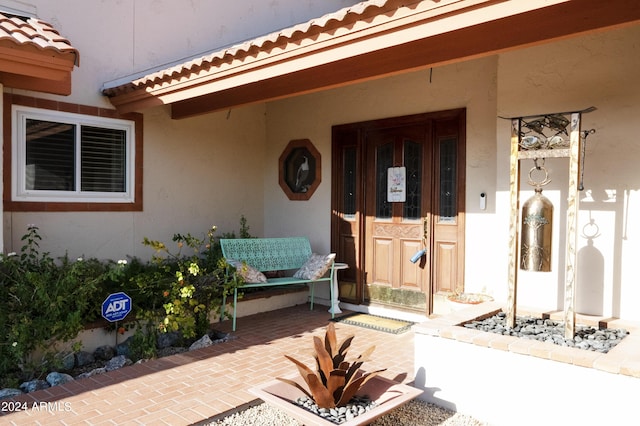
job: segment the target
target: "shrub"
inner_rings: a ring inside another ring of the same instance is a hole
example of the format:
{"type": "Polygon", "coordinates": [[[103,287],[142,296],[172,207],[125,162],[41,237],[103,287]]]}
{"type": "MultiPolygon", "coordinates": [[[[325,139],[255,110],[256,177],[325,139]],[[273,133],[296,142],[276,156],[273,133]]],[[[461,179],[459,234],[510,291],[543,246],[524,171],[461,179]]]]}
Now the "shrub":
{"type": "Polygon", "coordinates": [[[112,276],[115,263],[103,263],[94,259],[86,260],[80,258],[73,263],[66,255],[57,262],[46,253],[39,253],[40,236],[36,225],[29,225],[26,233],[22,238],[23,244],[20,254],[12,253],[0,256],[0,334],[0,377],[2,381],[27,380],[38,376],[55,366],[55,342],[74,339],[87,322],[97,318],[99,313],[95,309],[95,298],[100,287],[112,276]]]}
{"type": "MultiPolygon", "coordinates": [[[[189,234],[174,234],[173,239],[176,250],[171,250],[163,243],[145,238],[142,243],[157,250],[150,263],[134,258],[116,261],[79,258],[72,262],[66,255],[56,260],[47,253],[41,253],[39,245],[41,237],[37,226],[29,224],[19,253],[0,254],[0,387],[15,387],[22,381],[39,377],[60,366],[61,358],[55,343],[72,341],[85,326],[101,317],[101,305],[109,294],[121,291],[126,292],[132,299],[132,313],[137,329],[133,342],[133,351],[138,359],[155,356],[156,333],[166,331],[179,331],[188,339],[209,332],[211,310],[219,312],[223,298],[242,282],[223,260],[219,244],[214,237],[215,227],[211,228],[203,239],[189,234]]],[[[249,237],[246,219],[241,217],[240,237],[249,237]]],[[[231,232],[225,238],[235,238],[231,232]]]]}
{"type": "MultiPolygon", "coordinates": [[[[210,323],[210,312],[214,311],[221,315],[222,299],[231,293],[234,288],[243,283],[237,274],[228,274],[229,266],[222,257],[219,246],[214,236],[217,227],[213,226],[202,239],[189,234],[174,234],[173,239],[176,249],[174,253],[165,243],[144,237],[143,244],[152,248],[157,252],[151,260],[161,270],[173,272],[174,280],[162,290],[164,311],[158,323],[158,328],[161,332],[178,331],[187,339],[203,335],[209,331],[210,323]]],[[[157,316],[156,311],[147,311],[144,315],[151,320],[157,316]]],[[[245,221],[244,231],[248,229],[245,221]]]]}

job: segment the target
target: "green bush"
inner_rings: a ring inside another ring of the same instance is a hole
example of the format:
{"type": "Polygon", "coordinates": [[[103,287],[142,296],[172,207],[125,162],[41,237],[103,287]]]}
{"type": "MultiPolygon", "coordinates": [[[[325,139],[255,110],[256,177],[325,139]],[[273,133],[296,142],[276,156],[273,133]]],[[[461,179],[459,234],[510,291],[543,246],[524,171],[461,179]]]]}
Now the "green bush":
{"type": "Polygon", "coordinates": [[[52,343],[62,341],[68,341],[76,337],[87,322],[96,319],[99,313],[95,312],[96,297],[101,286],[113,276],[114,263],[80,259],[72,263],[66,255],[57,262],[46,253],[39,253],[40,236],[36,226],[30,225],[22,240],[24,244],[19,255],[15,253],[0,256],[0,334],[0,378],[3,382],[9,377],[26,380],[39,376],[53,367],[55,348],[52,343]]]}
{"type": "Polygon", "coordinates": [[[160,315],[155,310],[142,313],[147,319],[152,321],[159,316],[158,327],[160,332],[180,331],[186,339],[202,336],[210,330],[210,312],[214,311],[221,315],[222,298],[230,294],[235,287],[242,284],[241,279],[235,274],[228,273],[230,267],[221,256],[219,246],[214,236],[217,227],[213,226],[202,239],[189,234],[174,234],[172,241],[175,245],[175,251],[169,249],[165,243],[155,240],[144,239],[143,244],[154,249],[156,253],[152,258],[152,262],[161,270],[173,272],[174,280],[161,291],[164,298],[162,306],[164,310],[160,315]]]}
{"type": "MultiPolygon", "coordinates": [[[[202,239],[189,234],[174,234],[173,239],[175,250],[171,250],[162,242],[144,239],[143,243],[157,251],[150,262],[144,262],[136,258],[116,261],[78,258],[74,261],[65,256],[56,260],[47,253],[40,253],[39,243],[41,239],[36,225],[29,225],[19,253],[0,254],[0,387],[14,387],[23,381],[39,378],[60,367],[60,355],[55,343],[72,341],[85,326],[101,317],[101,305],[109,294],[122,291],[132,297],[132,313],[128,316],[138,328],[132,343],[136,358],[154,357],[157,332],[180,331],[186,339],[199,337],[210,330],[210,311],[221,312],[222,298],[242,283],[222,257],[220,247],[214,236],[215,226],[202,239]]],[[[246,219],[241,217],[240,237],[249,237],[246,219]]],[[[235,238],[232,234],[224,234],[224,238],[235,238]]]]}

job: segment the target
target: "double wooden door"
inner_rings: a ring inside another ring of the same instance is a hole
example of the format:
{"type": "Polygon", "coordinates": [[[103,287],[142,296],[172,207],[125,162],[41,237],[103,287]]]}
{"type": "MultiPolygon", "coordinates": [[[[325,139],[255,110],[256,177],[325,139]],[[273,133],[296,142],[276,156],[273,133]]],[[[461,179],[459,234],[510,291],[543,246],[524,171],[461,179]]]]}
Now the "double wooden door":
{"type": "Polygon", "coordinates": [[[436,113],[336,126],[333,130],[333,159],[332,190],[333,200],[332,245],[338,260],[349,264],[349,269],[340,272],[340,299],[356,303],[376,303],[431,314],[434,293],[456,291],[462,284],[463,255],[461,212],[462,189],[459,183],[462,176],[460,164],[464,139],[464,110],[436,113]],[[426,254],[417,256],[424,249],[426,254]]]}

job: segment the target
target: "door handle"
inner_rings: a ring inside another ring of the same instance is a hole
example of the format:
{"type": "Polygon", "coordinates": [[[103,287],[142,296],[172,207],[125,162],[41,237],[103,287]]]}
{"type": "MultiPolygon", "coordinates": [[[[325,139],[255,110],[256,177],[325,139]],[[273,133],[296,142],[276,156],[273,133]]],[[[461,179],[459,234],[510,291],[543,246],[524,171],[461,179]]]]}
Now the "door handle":
{"type": "Polygon", "coordinates": [[[429,239],[429,219],[428,217],[424,217],[423,220],[423,244],[425,247],[429,239]]]}

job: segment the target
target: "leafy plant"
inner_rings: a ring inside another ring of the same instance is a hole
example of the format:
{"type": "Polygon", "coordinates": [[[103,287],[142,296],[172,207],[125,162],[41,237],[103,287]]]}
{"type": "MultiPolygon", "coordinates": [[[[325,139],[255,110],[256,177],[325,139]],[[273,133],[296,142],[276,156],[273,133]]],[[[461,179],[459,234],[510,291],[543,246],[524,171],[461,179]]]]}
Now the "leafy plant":
{"type": "MultiPolygon", "coordinates": [[[[211,228],[203,239],[190,235],[175,234],[173,238],[178,253],[171,252],[163,243],[145,238],[144,244],[152,247],[159,253],[148,263],[135,258],[115,261],[80,257],[72,261],[67,255],[56,259],[40,249],[41,237],[37,226],[29,224],[18,253],[0,254],[0,387],[16,387],[20,382],[38,377],[58,367],[65,355],[57,352],[56,343],[73,340],[87,324],[100,318],[100,306],[109,294],[124,290],[132,299],[133,316],[140,330],[133,338],[135,356],[147,358],[155,354],[155,341],[158,331],[180,330],[186,339],[209,330],[209,313],[221,307],[221,298],[242,282],[236,275],[225,273],[230,269],[223,260],[219,244],[214,237],[215,227],[211,228]]],[[[243,215],[240,222],[240,236],[250,237],[246,220],[243,215]]],[[[133,323],[118,324],[123,331],[133,323]]],[[[111,330],[117,331],[112,323],[111,330]]]]}
{"type": "MultiPolygon", "coordinates": [[[[152,258],[152,262],[156,264],[160,270],[173,271],[174,279],[162,291],[164,313],[158,325],[158,330],[162,332],[173,331],[180,331],[185,338],[192,338],[206,333],[210,326],[209,316],[212,310],[220,311],[223,298],[230,294],[233,288],[242,284],[241,280],[236,274],[230,275],[226,274],[228,265],[221,256],[214,237],[216,226],[209,230],[203,239],[189,234],[174,234],[173,240],[177,248],[176,252],[169,249],[165,243],[144,237],[143,244],[154,249],[157,253],[152,258]],[[182,254],[184,249],[189,254],[182,254]]],[[[151,312],[147,316],[153,316],[151,312]]]]}
{"type": "Polygon", "coordinates": [[[157,345],[156,332],[151,328],[151,323],[147,322],[145,325],[139,324],[134,333],[129,347],[131,359],[135,361],[142,359],[148,359],[155,358],[157,354],[157,345]],[[143,332],[143,326],[145,329],[143,332]]]}
{"type": "Polygon", "coordinates": [[[369,348],[352,362],[345,361],[348,351],[354,336],[350,336],[338,344],[334,323],[329,323],[326,330],[324,341],[317,336],[313,336],[316,365],[316,372],[299,361],[288,355],[284,356],[296,365],[300,374],[309,388],[309,391],[293,380],[282,378],[277,379],[300,389],[304,394],[313,399],[319,408],[332,408],[346,405],[366,382],[385,369],[359,374],[359,370],[363,363],[369,360],[369,356],[375,349],[375,345],[369,348]]]}
{"type": "Polygon", "coordinates": [[[87,322],[97,317],[95,295],[108,279],[116,263],[102,263],[94,259],[71,261],[67,255],[56,261],[47,254],[39,251],[40,236],[38,226],[29,225],[26,234],[21,238],[24,243],[19,254],[15,253],[0,256],[0,381],[11,381],[10,377],[25,380],[40,376],[56,363],[56,349],[54,342],[73,340],[87,322]]]}

